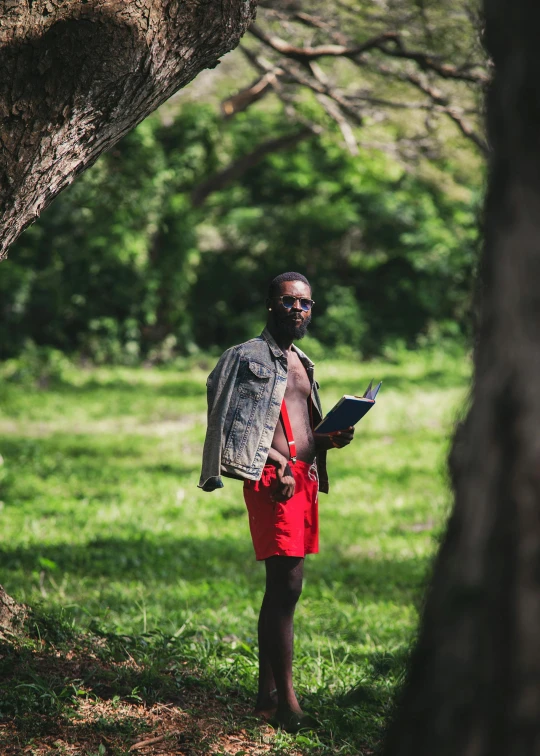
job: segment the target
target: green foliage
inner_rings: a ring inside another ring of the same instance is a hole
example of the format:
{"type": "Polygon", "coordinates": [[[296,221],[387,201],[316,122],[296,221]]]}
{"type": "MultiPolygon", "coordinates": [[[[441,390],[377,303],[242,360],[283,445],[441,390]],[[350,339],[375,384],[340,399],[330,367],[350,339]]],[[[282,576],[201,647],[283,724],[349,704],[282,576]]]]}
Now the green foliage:
{"type": "MultiPolygon", "coordinates": [[[[13,690],[10,674],[21,661],[9,654],[0,659],[4,716],[21,716],[27,729],[49,726],[35,711],[65,717],[76,704],[79,689],[88,696],[147,702],[169,702],[191,684],[202,686],[205,697],[238,695],[248,713],[256,682],[256,622],[264,584],[264,570],[254,562],[240,484],[228,480],[223,490],[208,495],[197,488],[205,421],[205,379],[213,361],[192,358],[183,370],[94,367],[83,371],[70,367],[45,390],[2,380],[0,425],[2,525],[2,583],[13,597],[41,608],[34,636],[53,648],[46,673],[29,652],[18,678],[22,686],[13,690]],[[98,631],[103,642],[92,647],[92,657],[67,679],[58,672],[55,649],[80,644],[71,634],[82,629],[98,631]],[[108,660],[138,662],[112,668],[108,660]]],[[[430,562],[449,507],[444,462],[450,428],[467,389],[469,364],[460,351],[409,353],[393,348],[391,362],[323,361],[318,372],[325,407],[376,377],[385,380],[377,407],[361,422],[352,446],[330,454],[331,493],[321,498],[321,552],[306,562],[306,584],[297,615],[295,680],[302,698],[325,724],[320,734],[276,738],[276,749],[316,754],[370,752],[378,740],[396,687],[400,683],[430,562]]]]}
{"type": "Polygon", "coordinates": [[[232,343],[253,333],[253,320],[260,317],[260,293],[266,281],[281,270],[298,269],[305,272],[313,285],[316,304],[312,334],[327,346],[345,344],[361,352],[376,353],[386,341],[401,338],[410,344],[434,322],[456,319],[461,325],[461,333],[467,332],[470,288],[475,261],[475,223],[474,196],[466,191],[466,200],[451,199],[433,182],[413,177],[378,153],[365,153],[353,159],[329,139],[302,142],[292,154],[274,154],[247,175],[242,187],[211,197],[212,213],[206,222],[220,230],[219,247],[209,245],[203,253],[191,300],[193,304],[208,292],[214,295],[194,326],[197,342],[205,347],[232,343]]]}
{"type": "Polygon", "coordinates": [[[323,346],[371,354],[398,338],[410,345],[436,334],[435,324],[460,323],[453,337],[468,333],[471,279],[475,264],[477,188],[463,188],[453,182],[454,167],[442,164],[430,175],[410,173],[382,153],[364,150],[357,158],[345,152],[332,134],[302,141],[293,149],[268,155],[237,182],[211,194],[202,209],[193,207],[190,193],[228,164],[289,129],[280,112],[250,110],[225,123],[206,105],[187,104],[164,124],[155,114],[127,136],[68,189],[21,238],[0,270],[0,340],[7,355],[17,355],[29,339],[38,345],[81,354],[99,363],[135,364],[143,359],[158,361],[204,349],[221,348],[252,336],[263,323],[263,302],[269,278],[284,270],[299,269],[310,277],[317,302],[311,333],[323,346]]]}
{"type": "Polygon", "coordinates": [[[18,357],[5,361],[0,367],[0,375],[3,380],[22,384],[28,386],[48,387],[52,382],[58,384],[66,377],[66,372],[71,366],[70,361],[63,352],[48,346],[37,347],[34,342],[27,340],[24,345],[18,357]]]}
{"type": "Polygon", "coordinates": [[[353,288],[337,285],[330,288],[326,296],[327,307],[324,318],[317,328],[317,332],[321,341],[331,347],[360,347],[364,342],[365,335],[368,328],[364,318],[353,288]]]}

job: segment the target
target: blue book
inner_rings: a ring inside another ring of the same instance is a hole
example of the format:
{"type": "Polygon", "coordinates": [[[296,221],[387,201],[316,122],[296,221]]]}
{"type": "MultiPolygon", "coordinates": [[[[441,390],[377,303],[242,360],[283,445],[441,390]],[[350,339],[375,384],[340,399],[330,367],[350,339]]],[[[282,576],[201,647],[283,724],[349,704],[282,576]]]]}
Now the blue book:
{"type": "Polygon", "coordinates": [[[376,397],[382,384],[382,381],[374,388],[372,388],[372,380],[362,397],[348,395],[344,395],[339,401],[328,413],[314,429],[315,433],[321,433],[326,434],[344,430],[349,427],[354,425],[374,406],[376,397]]]}

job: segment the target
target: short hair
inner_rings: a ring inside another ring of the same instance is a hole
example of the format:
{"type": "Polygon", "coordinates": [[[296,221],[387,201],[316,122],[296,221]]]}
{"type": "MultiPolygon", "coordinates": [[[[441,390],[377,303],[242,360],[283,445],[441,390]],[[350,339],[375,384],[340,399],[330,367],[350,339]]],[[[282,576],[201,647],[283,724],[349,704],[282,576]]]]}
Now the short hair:
{"type": "Polygon", "coordinates": [[[268,297],[271,298],[279,295],[279,287],[283,282],[296,281],[300,281],[308,285],[311,290],[311,285],[305,276],[297,272],[285,272],[272,279],[268,288],[268,297]]]}

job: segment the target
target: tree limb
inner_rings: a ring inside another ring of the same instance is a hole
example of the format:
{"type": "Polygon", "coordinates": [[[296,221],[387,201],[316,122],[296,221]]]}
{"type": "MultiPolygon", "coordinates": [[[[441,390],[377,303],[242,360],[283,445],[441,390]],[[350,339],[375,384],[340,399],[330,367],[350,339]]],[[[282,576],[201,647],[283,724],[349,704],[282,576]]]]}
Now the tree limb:
{"type": "Polygon", "coordinates": [[[394,39],[397,35],[395,32],[386,32],[371,39],[361,45],[349,46],[334,44],[322,45],[315,47],[296,47],[276,36],[267,35],[257,24],[252,24],[249,29],[250,33],[262,42],[281,54],[301,62],[312,60],[327,56],[338,57],[355,57],[362,54],[367,51],[380,46],[383,42],[394,39]]]}
{"type": "Polygon", "coordinates": [[[266,155],[294,147],[299,142],[313,135],[313,130],[307,126],[303,126],[300,130],[287,135],[271,139],[261,143],[251,152],[237,159],[223,170],[215,174],[195,188],[192,192],[191,199],[194,207],[200,207],[206,200],[211,193],[221,190],[238,179],[251,168],[261,162],[266,155]]]}
{"type": "MultiPolygon", "coordinates": [[[[282,69],[292,77],[292,79],[320,95],[324,95],[335,101],[346,114],[358,125],[362,125],[363,120],[361,114],[352,107],[346,98],[328,84],[304,72],[293,63],[282,61],[282,69]]],[[[314,70],[309,68],[312,75],[314,70]]]]}
{"type": "Polygon", "coordinates": [[[423,81],[419,76],[412,74],[404,74],[403,79],[407,81],[429,96],[436,107],[437,105],[437,111],[445,114],[456,124],[463,135],[467,138],[474,142],[477,147],[486,155],[488,154],[488,146],[486,141],[479,135],[474,130],[468,122],[464,120],[462,111],[458,108],[451,105],[448,101],[447,97],[436,88],[423,81]]]}
{"type": "Polygon", "coordinates": [[[480,84],[484,85],[488,83],[490,76],[482,71],[474,71],[480,67],[474,64],[460,67],[444,63],[439,62],[436,56],[414,50],[410,50],[406,48],[400,36],[396,35],[391,41],[392,45],[388,45],[383,42],[377,47],[381,52],[390,57],[405,59],[413,61],[424,71],[432,71],[442,78],[447,79],[453,79],[461,81],[480,84]]]}
{"type": "Polygon", "coordinates": [[[225,118],[229,118],[239,113],[244,111],[251,105],[262,98],[276,86],[278,76],[282,74],[283,70],[279,68],[275,68],[265,73],[248,87],[238,92],[221,103],[222,112],[225,118]]]}
{"type": "Polygon", "coordinates": [[[351,155],[355,156],[359,154],[358,145],[352,129],[348,121],[344,116],[336,102],[326,95],[318,94],[316,97],[323,107],[333,120],[335,120],[339,127],[343,136],[345,143],[351,155]]]}
{"type": "Polygon", "coordinates": [[[257,0],[223,0],[219,3],[202,3],[197,0],[138,0],[130,3],[123,0],[56,0],[49,2],[10,2],[0,3],[0,71],[0,261],[10,244],[41,213],[60,191],[140,121],[205,68],[215,67],[222,55],[235,47],[254,17],[257,0]]]}
{"type": "MultiPolygon", "coordinates": [[[[481,70],[481,65],[469,62],[453,65],[446,62],[440,56],[407,47],[401,34],[391,30],[375,35],[362,44],[354,44],[328,19],[300,11],[288,11],[273,7],[267,12],[285,26],[296,23],[326,33],[330,43],[315,45],[293,45],[276,35],[269,34],[257,24],[252,24],[249,30],[252,36],[280,57],[263,70],[281,70],[280,83],[295,83],[312,91],[327,113],[336,121],[350,150],[356,140],[347,119],[358,125],[362,124],[365,111],[363,104],[369,102],[384,108],[422,110],[444,116],[450,119],[464,136],[485,154],[487,150],[486,142],[466,116],[479,115],[474,109],[467,110],[454,104],[451,95],[443,93],[429,82],[429,78],[483,87],[490,77],[488,70],[481,70]],[[338,90],[315,62],[324,58],[345,59],[369,72],[373,71],[385,78],[401,81],[418,89],[427,97],[425,102],[411,103],[378,97],[367,98],[362,95],[352,95],[338,90]],[[397,60],[407,60],[417,67],[417,73],[409,66],[385,65],[380,57],[397,60]]],[[[257,56],[250,50],[248,56],[252,63],[257,56]]]]}
{"type": "MultiPolygon", "coordinates": [[[[413,61],[423,70],[431,70],[442,78],[484,84],[489,81],[489,76],[481,71],[475,71],[478,65],[469,65],[465,67],[459,67],[440,62],[435,55],[407,49],[399,33],[392,31],[388,31],[374,37],[360,45],[352,46],[336,44],[321,45],[314,47],[297,47],[283,40],[279,37],[267,35],[257,24],[252,24],[249,29],[250,33],[266,45],[270,47],[280,54],[303,63],[323,57],[342,57],[356,60],[367,52],[375,49],[390,57],[406,59],[413,61]]],[[[306,13],[302,18],[306,20],[306,13]]],[[[321,26],[320,21],[317,26],[321,26]]]]}

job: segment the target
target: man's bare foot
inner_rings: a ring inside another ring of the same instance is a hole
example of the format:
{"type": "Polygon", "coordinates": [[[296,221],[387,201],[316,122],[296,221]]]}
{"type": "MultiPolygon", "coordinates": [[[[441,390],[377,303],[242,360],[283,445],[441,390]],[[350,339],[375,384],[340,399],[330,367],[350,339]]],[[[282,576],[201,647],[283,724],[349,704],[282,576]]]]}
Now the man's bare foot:
{"type": "Polygon", "coordinates": [[[275,716],[270,722],[273,727],[280,728],[289,733],[295,734],[303,730],[310,730],[315,729],[320,726],[316,719],[310,715],[303,712],[300,708],[294,710],[290,709],[278,709],[275,716]]]}
{"type": "Polygon", "coordinates": [[[258,708],[254,709],[253,714],[256,717],[266,722],[268,722],[274,718],[276,714],[277,710],[277,706],[266,709],[262,709],[258,708]]]}
{"type": "Polygon", "coordinates": [[[278,701],[277,690],[273,689],[270,693],[263,695],[259,695],[255,704],[255,708],[252,714],[256,717],[268,721],[273,718],[276,714],[278,706],[278,701]]]}

